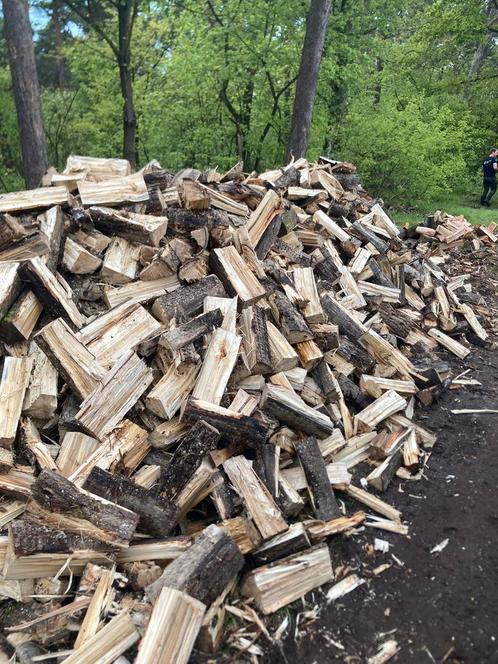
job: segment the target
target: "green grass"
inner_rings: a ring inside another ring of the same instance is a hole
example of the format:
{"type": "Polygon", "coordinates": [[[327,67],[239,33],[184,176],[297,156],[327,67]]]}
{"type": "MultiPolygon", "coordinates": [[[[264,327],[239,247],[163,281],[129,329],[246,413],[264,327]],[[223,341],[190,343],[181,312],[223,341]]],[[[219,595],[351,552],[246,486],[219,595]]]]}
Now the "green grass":
{"type": "Polygon", "coordinates": [[[477,225],[486,225],[492,222],[498,223],[498,195],[497,193],[491,204],[490,208],[481,207],[478,205],[477,196],[475,202],[467,193],[462,195],[443,198],[426,204],[419,205],[415,210],[407,212],[402,210],[392,209],[389,212],[391,216],[398,224],[402,225],[406,223],[410,225],[422,223],[427,215],[432,213],[437,210],[443,211],[453,215],[462,215],[471,223],[477,225]]]}

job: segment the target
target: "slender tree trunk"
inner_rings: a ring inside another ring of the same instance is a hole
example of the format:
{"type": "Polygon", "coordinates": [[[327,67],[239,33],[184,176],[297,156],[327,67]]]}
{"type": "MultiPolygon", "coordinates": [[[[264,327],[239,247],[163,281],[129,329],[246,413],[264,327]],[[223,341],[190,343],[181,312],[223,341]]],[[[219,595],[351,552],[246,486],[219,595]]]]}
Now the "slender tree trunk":
{"type": "Polygon", "coordinates": [[[48,165],[46,142],[42,119],[39,85],[35,62],[34,50],[31,26],[29,21],[28,4],[27,0],[2,0],[3,4],[4,24],[4,33],[8,48],[14,98],[16,107],[21,145],[24,178],[27,188],[33,188],[39,185],[48,165]]]}
{"type": "Polygon", "coordinates": [[[123,99],[123,156],[130,161],[132,168],[135,168],[137,160],[136,148],[137,134],[137,125],[136,114],[134,108],[132,81],[129,64],[119,64],[121,89],[123,99]]]}
{"type": "Polygon", "coordinates": [[[305,156],[307,150],[314,102],[321,59],[331,5],[330,0],[312,0],[306,24],[306,32],[301,57],[299,72],[296,87],[290,135],[287,147],[287,157],[299,158],[305,156]]]}
{"type": "Polygon", "coordinates": [[[118,22],[119,24],[119,57],[118,62],[119,66],[121,90],[123,101],[123,156],[130,161],[132,168],[135,168],[137,161],[137,120],[134,105],[133,87],[132,76],[130,67],[131,55],[130,48],[133,23],[137,7],[136,1],[132,0],[128,0],[119,6],[118,22]]]}

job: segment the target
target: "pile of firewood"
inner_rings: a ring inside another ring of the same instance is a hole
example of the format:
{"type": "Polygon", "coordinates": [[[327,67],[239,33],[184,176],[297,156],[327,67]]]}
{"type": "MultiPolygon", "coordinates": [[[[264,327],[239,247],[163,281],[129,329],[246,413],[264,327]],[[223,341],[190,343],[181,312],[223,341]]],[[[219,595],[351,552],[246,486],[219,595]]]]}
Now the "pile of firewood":
{"type": "MultiPolygon", "coordinates": [[[[412,421],[415,404],[429,404],[450,381],[450,366],[436,351],[446,349],[463,360],[470,351],[468,341],[489,337],[480,319],[487,311],[463,278],[446,276],[443,256],[428,258],[407,242],[380,204],[364,193],[350,164],[323,159],[316,165],[301,159],[278,171],[244,174],[240,163],[226,174],[188,169],[173,176],[154,162],[132,175],[127,161],[70,157],[64,173],[49,172],[45,188],[0,196],[0,333],[3,368],[0,389],[1,598],[0,619],[7,638],[0,639],[0,651],[23,662],[40,661],[48,650],[68,664],[123,661],[186,663],[193,647],[213,653],[223,639],[225,607],[258,630],[266,629],[254,608],[268,615],[335,578],[326,539],[366,527],[407,534],[401,512],[378,497],[395,475],[407,479],[419,475],[436,436],[412,421]],[[356,502],[364,511],[343,512],[356,502]]],[[[338,580],[327,592],[330,602],[363,582],[355,575],[338,580]]],[[[250,652],[252,640],[246,636],[236,643],[250,652]]]]}
{"type": "Polygon", "coordinates": [[[432,215],[428,216],[424,224],[416,227],[415,232],[429,242],[437,242],[442,244],[446,248],[453,248],[462,246],[464,243],[470,240],[474,249],[478,250],[482,244],[496,243],[498,239],[496,232],[498,228],[498,224],[494,223],[487,225],[474,226],[467,221],[463,215],[455,216],[439,211],[432,215]]]}

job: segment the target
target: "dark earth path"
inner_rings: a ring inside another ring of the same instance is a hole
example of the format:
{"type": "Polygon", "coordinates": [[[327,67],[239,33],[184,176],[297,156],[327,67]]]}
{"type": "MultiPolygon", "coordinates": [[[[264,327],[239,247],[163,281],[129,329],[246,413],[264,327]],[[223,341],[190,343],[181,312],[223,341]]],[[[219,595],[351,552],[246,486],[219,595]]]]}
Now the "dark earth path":
{"type": "MultiPolygon", "coordinates": [[[[331,547],[337,565],[347,561],[363,575],[384,562],[394,563],[390,569],[321,611],[320,618],[309,626],[305,636],[296,642],[289,638],[284,642],[283,653],[288,662],[304,664],[342,662],[364,662],[377,651],[378,644],[392,637],[399,643],[400,653],[390,661],[401,664],[460,663],[471,664],[498,663],[498,414],[478,415],[452,415],[451,408],[498,408],[498,353],[476,349],[466,365],[473,368],[472,374],[482,385],[446,392],[437,404],[419,415],[419,423],[428,424],[439,435],[426,471],[426,479],[418,482],[393,482],[384,498],[401,510],[410,527],[409,538],[376,530],[374,535],[390,542],[393,546],[387,554],[377,552],[372,559],[362,549],[366,541],[372,541],[372,533],[345,543],[339,548],[331,547]],[[450,542],[442,552],[431,554],[429,550],[447,538],[450,542]],[[391,558],[391,552],[405,565],[401,566],[391,558]],[[332,640],[342,645],[344,650],[333,645],[332,640]]],[[[282,655],[274,651],[266,661],[284,661],[282,655]]]]}

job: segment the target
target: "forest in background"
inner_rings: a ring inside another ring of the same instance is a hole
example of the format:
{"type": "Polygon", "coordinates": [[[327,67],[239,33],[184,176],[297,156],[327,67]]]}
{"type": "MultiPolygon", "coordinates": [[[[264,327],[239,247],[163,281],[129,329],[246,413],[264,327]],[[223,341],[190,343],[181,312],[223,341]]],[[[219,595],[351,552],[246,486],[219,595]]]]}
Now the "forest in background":
{"type": "MultiPolygon", "coordinates": [[[[332,0],[315,101],[307,156],[312,159],[322,154],[355,162],[365,186],[392,205],[407,206],[431,200],[449,192],[477,189],[478,168],[485,151],[498,140],[498,0],[414,0],[408,4],[393,0],[332,0]]],[[[129,32],[129,70],[136,126],[133,149],[138,167],[155,158],[167,169],[175,170],[185,166],[229,168],[240,157],[248,170],[261,170],[285,163],[297,78],[310,1],[298,0],[136,0],[132,28],[129,32]]],[[[30,6],[49,163],[62,170],[68,153],[115,157],[123,154],[123,98],[116,49],[124,30],[117,16],[120,0],[32,0],[30,6]]],[[[5,39],[0,39],[0,192],[24,188],[18,131],[5,39]]]]}

